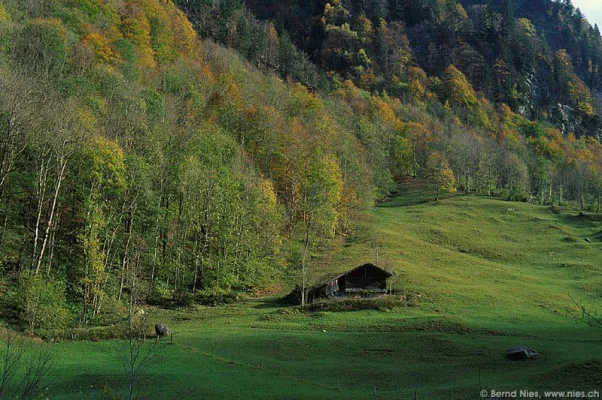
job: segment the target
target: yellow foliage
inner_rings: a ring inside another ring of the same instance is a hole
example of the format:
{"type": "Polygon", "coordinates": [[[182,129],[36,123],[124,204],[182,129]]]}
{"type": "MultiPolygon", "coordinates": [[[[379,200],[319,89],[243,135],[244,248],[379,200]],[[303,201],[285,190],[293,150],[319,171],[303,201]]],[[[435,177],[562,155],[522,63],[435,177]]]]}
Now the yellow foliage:
{"type": "Polygon", "coordinates": [[[455,6],[455,10],[457,14],[461,19],[466,20],[468,19],[468,15],[466,11],[460,3],[457,3],[455,6]]]}
{"type": "Polygon", "coordinates": [[[394,112],[389,105],[384,101],[377,97],[373,97],[374,113],[385,121],[391,124],[395,129],[401,129],[402,125],[401,121],[397,117],[394,112]]]}
{"type": "Polygon", "coordinates": [[[11,20],[10,14],[9,14],[4,5],[0,3],[0,23],[6,22],[10,22],[11,20]]]}
{"type": "Polygon", "coordinates": [[[242,98],[240,90],[240,89],[233,78],[228,84],[227,89],[228,96],[235,105],[242,107],[242,98]]]}
{"type": "Polygon", "coordinates": [[[455,177],[453,172],[445,155],[438,151],[434,151],[429,155],[427,163],[427,175],[437,186],[437,192],[440,190],[450,191],[451,192],[455,191],[455,177]]]}
{"type": "Polygon", "coordinates": [[[346,80],[342,83],[342,87],[341,87],[333,92],[333,95],[342,99],[349,100],[349,98],[354,98],[359,97],[359,90],[351,80],[346,80]]]}
{"type": "Polygon", "coordinates": [[[123,12],[120,26],[120,30],[124,37],[130,40],[137,48],[140,63],[144,66],[149,67],[155,67],[156,65],[154,54],[151,44],[150,24],[141,9],[136,5],[137,1],[132,1],[123,7],[123,12]]]}
{"type": "Polygon", "coordinates": [[[78,117],[78,121],[81,127],[81,129],[87,132],[92,132],[94,131],[98,121],[97,117],[93,113],[89,108],[79,107],[75,107],[75,113],[78,117]]]}
{"type": "Polygon", "coordinates": [[[195,57],[198,53],[198,38],[193,26],[183,12],[174,5],[172,1],[168,1],[166,7],[167,16],[169,19],[169,32],[171,33],[170,44],[181,56],[188,57],[195,57]]]}
{"type": "Polygon", "coordinates": [[[449,65],[444,74],[444,85],[446,93],[445,94],[452,104],[453,105],[461,105],[473,110],[478,104],[475,91],[466,78],[464,74],[453,65],[449,65]]]}
{"type": "Polygon", "coordinates": [[[296,109],[303,112],[304,111],[316,112],[324,109],[324,105],[319,97],[314,94],[310,93],[306,87],[299,83],[297,83],[291,87],[290,96],[291,103],[295,106],[295,110],[296,109]]]}
{"type": "Polygon", "coordinates": [[[105,62],[112,63],[116,62],[118,59],[118,53],[111,46],[110,42],[108,38],[102,34],[96,32],[92,32],[82,38],[82,43],[91,46],[97,58],[98,59],[105,62]]]}
{"type": "Polygon", "coordinates": [[[260,185],[259,184],[260,189],[262,204],[262,208],[275,211],[278,205],[278,201],[273,184],[270,180],[262,179],[260,185]]]}
{"type": "Polygon", "coordinates": [[[587,161],[592,161],[594,160],[594,156],[592,152],[588,149],[587,148],[583,148],[576,151],[576,155],[578,159],[578,160],[587,161]]]}
{"type": "Polygon", "coordinates": [[[361,34],[362,38],[364,41],[368,39],[373,32],[373,27],[372,23],[369,19],[362,15],[358,19],[358,25],[360,26],[361,30],[361,34]]]}
{"type": "Polygon", "coordinates": [[[335,123],[331,117],[325,113],[319,116],[315,122],[316,128],[320,133],[330,137],[334,136],[337,132],[337,128],[335,123]]]}
{"type": "Polygon", "coordinates": [[[300,139],[307,138],[308,134],[299,118],[297,117],[293,117],[290,123],[290,127],[291,135],[300,139]]]}
{"type": "Polygon", "coordinates": [[[574,71],[570,57],[564,48],[557,52],[557,56],[564,71],[568,76],[568,87],[570,96],[577,105],[577,109],[582,113],[588,116],[593,116],[595,112],[592,96],[590,91],[586,84],[580,79],[574,71]]]}
{"type": "Polygon", "coordinates": [[[93,161],[92,174],[93,180],[98,184],[105,186],[110,186],[117,189],[125,187],[126,183],[125,173],[126,169],[125,164],[125,155],[123,150],[118,143],[99,135],[91,138],[91,144],[90,154],[93,161]]]}
{"type": "Polygon", "coordinates": [[[518,27],[522,28],[522,29],[528,37],[534,37],[538,34],[535,27],[529,19],[525,18],[520,18],[517,22],[518,27]]]}
{"type": "Polygon", "coordinates": [[[212,83],[216,82],[216,79],[213,73],[213,72],[208,64],[204,64],[201,69],[201,76],[202,76],[207,79],[210,83],[212,83]]]}
{"type": "Polygon", "coordinates": [[[273,44],[277,46],[279,45],[279,36],[273,23],[270,22],[268,26],[268,40],[273,44]]]}

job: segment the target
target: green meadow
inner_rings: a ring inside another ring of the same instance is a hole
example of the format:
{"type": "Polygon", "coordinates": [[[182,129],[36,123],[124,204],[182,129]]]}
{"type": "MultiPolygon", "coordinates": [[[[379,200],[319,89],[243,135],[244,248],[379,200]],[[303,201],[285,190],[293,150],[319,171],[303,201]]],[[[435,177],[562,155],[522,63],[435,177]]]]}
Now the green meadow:
{"type": "MultiPolygon", "coordinates": [[[[278,297],[246,299],[233,305],[175,311],[147,309],[152,322],[164,321],[173,331],[173,343],[168,338],[161,341],[139,380],[140,398],[293,399],[365,399],[478,399],[480,390],[602,390],[602,330],[576,321],[569,311],[577,301],[592,311],[602,311],[602,216],[481,197],[450,194],[436,203],[422,185],[406,185],[399,196],[381,204],[357,226],[355,231],[316,274],[349,269],[367,261],[395,270],[394,290],[412,300],[396,306],[362,311],[303,311],[279,302],[278,297]],[[506,361],[505,352],[515,346],[530,346],[542,353],[538,360],[519,362],[506,361]]],[[[117,358],[116,341],[64,342],[49,344],[56,357],[45,397],[59,399],[120,397],[126,390],[126,377],[117,358]]]]}

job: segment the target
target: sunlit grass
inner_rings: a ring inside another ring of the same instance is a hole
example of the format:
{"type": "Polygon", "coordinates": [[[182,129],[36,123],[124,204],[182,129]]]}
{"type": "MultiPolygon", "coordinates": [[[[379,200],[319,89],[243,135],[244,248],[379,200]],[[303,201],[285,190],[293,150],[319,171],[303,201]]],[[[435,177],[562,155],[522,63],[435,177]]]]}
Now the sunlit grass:
{"type": "MultiPolygon", "coordinates": [[[[163,340],[156,357],[144,373],[140,393],[143,398],[268,398],[279,399],[368,398],[477,399],[480,389],[599,389],[602,385],[602,331],[577,323],[567,312],[575,299],[593,310],[602,310],[602,219],[596,216],[579,216],[577,211],[559,215],[544,207],[459,194],[450,195],[436,203],[422,185],[405,186],[401,196],[376,208],[371,216],[359,225],[354,235],[338,250],[324,272],[349,269],[365,262],[376,262],[377,252],[379,265],[397,271],[396,292],[413,295],[418,306],[342,312],[281,312],[286,306],[273,299],[251,299],[235,305],[189,311],[149,310],[153,322],[165,321],[174,331],[174,343],[163,340]],[[541,352],[541,359],[528,362],[506,361],[505,351],[517,345],[529,345],[541,352]]],[[[57,358],[48,393],[50,398],[96,398],[125,391],[125,379],[113,354],[112,342],[54,343],[57,358]]]]}

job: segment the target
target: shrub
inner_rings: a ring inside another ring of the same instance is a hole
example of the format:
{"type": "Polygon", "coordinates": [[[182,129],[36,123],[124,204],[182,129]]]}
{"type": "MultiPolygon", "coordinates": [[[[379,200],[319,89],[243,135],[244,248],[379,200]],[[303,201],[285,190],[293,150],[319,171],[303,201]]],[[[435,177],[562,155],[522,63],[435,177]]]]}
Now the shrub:
{"type": "Polygon", "coordinates": [[[346,298],[323,300],[313,302],[306,307],[307,310],[312,312],[321,311],[337,312],[367,310],[388,310],[399,307],[415,306],[415,300],[409,300],[402,296],[385,296],[377,298],[346,298]]]}
{"type": "Polygon", "coordinates": [[[116,298],[115,297],[105,296],[102,302],[102,306],[99,313],[92,322],[93,324],[98,325],[105,326],[117,324],[127,318],[127,312],[126,308],[123,303],[116,298]]]}
{"type": "Polygon", "coordinates": [[[235,302],[239,300],[237,293],[230,290],[225,289],[215,288],[215,289],[198,292],[195,296],[194,301],[197,303],[202,305],[215,306],[222,304],[230,304],[235,302]]]}
{"type": "Polygon", "coordinates": [[[64,283],[40,274],[37,275],[29,271],[26,271],[21,274],[17,292],[15,294],[16,305],[19,319],[27,324],[31,333],[36,333],[43,337],[53,337],[58,336],[63,333],[68,326],[72,317],[67,307],[65,296],[65,287],[64,283]]]}
{"type": "Polygon", "coordinates": [[[151,305],[164,306],[170,303],[174,296],[174,290],[162,281],[156,281],[149,296],[147,297],[146,302],[151,305]]]}

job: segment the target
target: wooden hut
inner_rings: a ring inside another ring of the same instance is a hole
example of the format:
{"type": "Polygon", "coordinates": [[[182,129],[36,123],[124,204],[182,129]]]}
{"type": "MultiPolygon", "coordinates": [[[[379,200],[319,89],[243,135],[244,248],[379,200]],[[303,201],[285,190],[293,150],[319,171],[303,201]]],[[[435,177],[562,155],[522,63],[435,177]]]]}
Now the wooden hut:
{"type": "MultiPolygon", "coordinates": [[[[387,279],[393,276],[388,272],[372,264],[368,263],[357,267],[345,273],[323,279],[321,284],[310,287],[306,289],[306,301],[310,303],[319,298],[352,297],[358,297],[369,298],[382,296],[387,294],[387,279]]],[[[297,304],[301,302],[301,289],[298,285],[291,293],[284,298],[285,301],[297,304]]]]}
{"type": "Polygon", "coordinates": [[[387,294],[387,280],[393,275],[371,263],[367,263],[345,273],[330,279],[327,283],[320,287],[320,294],[324,297],[375,297],[387,294]]]}

